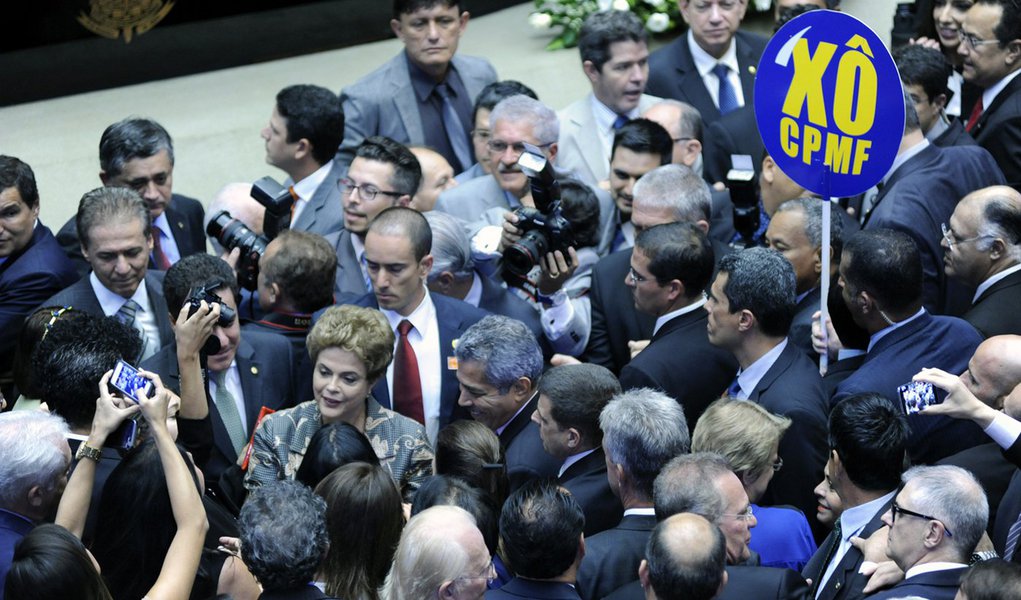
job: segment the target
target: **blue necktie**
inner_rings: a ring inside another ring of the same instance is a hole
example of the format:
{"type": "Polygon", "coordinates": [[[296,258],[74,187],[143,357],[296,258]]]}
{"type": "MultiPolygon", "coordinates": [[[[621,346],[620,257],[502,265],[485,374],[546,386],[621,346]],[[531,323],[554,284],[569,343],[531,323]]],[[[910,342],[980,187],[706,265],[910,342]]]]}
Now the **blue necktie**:
{"type": "Polygon", "coordinates": [[[441,83],[436,88],[443,101],[443,118],[444,128],[452,149],[460,165],[459,171],[464,169],[471,165],[471,152],[469,148],[466,130],[460,118],[457,113],[452,100],[452,91],[446,83],[441,83]]]}
{"type": "Polygon", "coordinates": [[[613,124],[613,128],[615,131],[618,130],[631,120],[623,115],[618,115],[613,124]]]}
{"type": "Polygon", "coordinates": [[[718,97],[718,104],[721,115],[725,115],[739,107],[735,92],[730,82],[728,77],[730,69],[726,64],[718,63],[712,70],[719,80],[718,97]]]}

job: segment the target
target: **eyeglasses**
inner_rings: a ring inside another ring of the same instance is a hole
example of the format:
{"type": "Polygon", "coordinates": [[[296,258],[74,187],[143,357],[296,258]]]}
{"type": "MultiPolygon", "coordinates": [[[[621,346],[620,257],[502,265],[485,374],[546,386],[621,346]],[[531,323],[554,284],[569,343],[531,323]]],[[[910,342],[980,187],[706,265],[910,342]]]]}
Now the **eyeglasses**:
{"type": "Polygon", "coordinates": [[[709,13],[714,4],[722,11],[731,11],[743,2],[736,0],[721,0],[717,2],[704,1],[702,2],[696,2],[691,5],[696,13],[709,13]]]}
{"type": "Polygon", "coordinates": [[[740,513],[734,514],[723,513],[722,516],[731,517],[741,521],[749,521],[754,517],[752,505],[749,505],[744,511],[740,513]]]}
{"type": "Polygon", "coordinates": [[[958,239],[950,227],[948,227],[946,223],[941,223],[941,229],[944,240],[947,242],[949,248],[953,248],[955,244],[962,244],[977,241],[982,239],[996,237],[988,234],[965,239],[958,239]]]}
{"type": "Polygon", "coordinates": [[[393,197],[398,197],[406,195],[400,192],[381,190],[370,184],[356,184],[351,180],[347,178],[342,178],[339,183],[342,195],[346,195],[353,190],[357,191],[360,200],[366,202],[370,202],[374,200],[378,194],[382,194],[393,197]]]}
{"type": "Polygon", "coordinates": [[[480,140],[484,140],[488,141],[491,135],[491,131],[484,129],[475,129],[471,131],[471,135],[480,139],[480,140]]]}
{"type": "MultiPolygon", "coordinates": [[[[509,144],[501,140],[494,140],[490,139],[487,144],[487,146],[490,151],[499,155],[503,154],[508,148],[512,149],[514,153],[520,155],[525,151],[524,143],[520,142],[509,144]]],[[[540,148],[546,148],[553,144],[550,143],[545,144],[534,144],[540,148]]]]}
{"type": "Polygon", "coordinates": [[[999,39],[984,40],[979,38],[972,34],[961,31],[960,34],[961,43],[965,44],[973,49],[983,45],[995,43],[999,43],[999,39]]]}
{"type": "Polygon", "coordinates": [[[943,521],[932,516],[926,515],[900,507],[896,502],[893,502],[891,506],[891,523],[896,522],[897,514],[902,514],[928,520],[936,521],[942,524],[947,537],[952,537],[952,534],[943,522],[943,521]]]}
{"type": "Polygon", "coordinates": [[[684,141],[689,141],[694,139],[696,138],[690,137],[679,137],[677,138],[672,138],[672,140],[675,144],[684,141]]]}
{"type": "Polygon", "coordinates": [[[632,285],[636,285],[643,282],[648,281],[649,279],[637,273],[634,268],[629,266],[629,270],[628,275],[630,281],[632,285]]]}
{"type": "Polygon", "coordinates": [[[782,457],[778,457],[776,461],[772,463],[771,467],[774,472],[779,472],[782,468],[784,464],[782,457]]]}
{"type": "Polygon", "coordinates": [[[486,567],[478,574],[473,576],[466,576],[458,577],[457,580],[472,581],[472,580],[485,579],[488,587],[496,578],[496,571],[492,560],[490,560],[486,567]]]}

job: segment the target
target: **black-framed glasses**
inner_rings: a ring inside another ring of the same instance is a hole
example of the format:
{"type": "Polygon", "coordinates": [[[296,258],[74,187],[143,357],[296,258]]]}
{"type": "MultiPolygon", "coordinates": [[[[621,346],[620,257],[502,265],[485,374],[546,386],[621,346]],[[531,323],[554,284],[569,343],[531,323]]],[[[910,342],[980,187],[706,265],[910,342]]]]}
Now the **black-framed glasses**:
{"type": "Polygon", "coordinates": [[[342,178],[339,183],[342,195],[346,195],[352,190],[357,191],[359,199],[365,202],[370,202],[374,200],[378,194],[381,194],[393,197],[398,197],[406,195],[400,192],[381,190],[370,184],[357,184],[349,178],[342,178]]]}
{"type": "Polygon", "coordinates": [[[942,524],[947,537],[952,537],[952,533],[946,526],[942,520],[932,516],[923,514],[903,508],[894,501],[891,506],[891,523],[895,523],[898,514],[902,514],[928,520],[936,521],[942,524]]]}
{"type": "Polygon", "coordinates": [[[782,468],[784,464],[782,457],[778,457],[776,461],[771,464],[772,470],[775,472],[779,472],[782,468]]]}
{"type": "Polygon", "coordinates": [[[962,44],[965,44],[973,49],[983,45],[995,43],[999,43],[998,39],[983,40],[977,37],[973,34],[967,33],[960,31],[959,36],[962,44]]]}
{"type": "Polygon", "coordinates": [[[941,223],[941,229],[943,237],[951,249],[957,244],[962,244],[977,241],[982,239],[996,237],[986,234],[964,239],[958,239],[951,228],[945,223],[941,223]]]}

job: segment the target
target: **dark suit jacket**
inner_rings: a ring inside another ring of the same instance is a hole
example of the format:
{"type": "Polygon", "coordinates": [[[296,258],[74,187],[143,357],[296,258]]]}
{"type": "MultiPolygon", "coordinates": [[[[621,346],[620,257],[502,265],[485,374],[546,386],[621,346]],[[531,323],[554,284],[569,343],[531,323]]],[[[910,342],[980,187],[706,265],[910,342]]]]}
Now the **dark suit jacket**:
{"type": "MultiPolygon", "coordinates": [[[[764,505],[793,505],[807,515],[814,514],[817,504],[813,491],[815,484],[823,480],[823,469],[827,459],[828,409],[818,369],[795,345],[788,342],[781,354],[748,396],[749,401],[754,401],[771,412],[791,418],[792,424],[780,441],[779,454],[784,459],[784,466],[773,478],[760,502],[764,505]]],[[[817,520],[811,519],[810,523],[817,540],[825,534],[817,520]]]]}
{"type": "Polygon", "coordinates": [[[617,526],[594,536],[586,540],[586,553],[578,572],[578,591],[584,600],[599,600],[625,584],[637,578],[639,564],[644,557],[645,547],[652,530],[657,523],[654,515],[630,515],[623,518],[617,526]]]}
{"type": "Polygon", "coordinates": [[[485,592],[485,600],[512,600],[521,598],[539,600],[580,600],[580,596],[574,586],[566,583],[532,580],[515,577],[498,589],[485,592]]]}
{"type": "MultiPolygon", "coordinates": [[[[468,418],[467,413],[458,405],[459,385],[455,370],[447,368],[447,358],[454,355],[453,341],[457,339],[471,326],[488,314],[484,311],[467,303],[438,294],[430,294],[435,308],[440,340],[440,364],[433,367],[438,368],[441,379],[441,406],[439,420],[441,429],[452,421],[458,418],[468,418]]],[[[388,389],[386,377],[382,377],[372,391],[373,397],[385,408],[391,408],[390,394],[388,389]]],[[[359,306],[379,309],[374,293],[369,293],[347,303],[359,306]]],[[[436,370],[427,371],[419,364],[423,376],[435,376],[436,370]]]]}
{"type": "Polygon", "coordinates": [[[323,236],[335,249],[337,257],[337,266],[334,290],[334,301],[339,304],[347,303],[362,296],[372,289],[367,289],[364,275],[350,239],[353,234],[343,229],[337,232],[323,236]]]}
{"type": "MultiPolygon", "coordinates": [[[[95,316],[104,318],[105,314],[94,292],[88,275],[85,275],[74,284],[53,296],[41,304],[41,306],[71,306],[95,316]]],[[[145,276],[146,289],[151,308],[154,313],[156,321],[160,334],[160,348],[164,348],[173,342],[174,336],[170,320],[169,312],[162,292],[164,272],[149,269],[145,276]]]]}
{"type": "Polygon", "coordinates": [[[492,314],[502,315],[516,319],[526,324],[540,342],[545,339],[540,319],[539,314],[528,302],[513,294],[493,279],[482,274],[478,274],[482,283],[482,295],[478,307],[492,314]]]}
{"type": "Polygon", "coordinates": [[[35,228],[27,246],[19,252],[11,255],[0,266],[0,331],[5,332],[0,337],[0,377],[12,367],[19,332],[25,319],[45,300],[76,281],[78,276],[71,262],[64,254],[49,229],[40,222],[35,228]]]}
{"type": "Polygon", "coordinates": [[[985,337],[1008,334],[1021,335],[1021,270],[996,282],[985,291],[964,315],[963,318],[970,323],[985,337]]]}
{"type": "Polygon", "coordinates": [[[968,571],[966,567],[919,574],[904,580],[891,588],[868,596],[869,600],[889,600],[914,596],[924,597],[928,600],[954,600],[957,594],[961,577],[968,571]]]}
{"type": "Polygon", "coordinates": [[[263,591],[257,600],[334,600],[334,597],[327,596],[311,583],[307,585],[299,588],[286,590],[270,591],[263,591]]]}
{"type": "MultiPolygon", "coordinates": [[[[1010,528],[1018,519],[1021,514],[1021,470],[1016,470],[1012,476],[1005,494],[997,510],[991,536],[994,547],[1001,556],[1005,553],[1006,543],[1010,528]]],[[[1018,562],[1021,552],[1016,551],[1012,562],[1018,562]]]]}
{"type": "MultiPolygon", "coordinates": [[[[750,599],[763,600],[807,600],[811,598],[808,587],[804,579],[795,571],[788,569],[748,566],[727,566],[728,580],[717,600],[746,600],[750,599]]],[[[635,580],[607,596],[604,600],[643,600],[645,595],[639,580],[635,580]]]]}
{"type": "MultiPolygon", "coordinates": [[[[696,67],[689,48],[687,35],[680,35],[671,44],[652,53],[649,58],[649,79],[645,90],[648,94],[665,98],[671,98],[687,102],[699,110],[705,124],[710,125],[721,117],[719,110],[713,101],[696,67]]],[[[755,69],[768,41],[766,37],[740,30],[735,34],[736,51],[745,106],[754,106],[754,91],[755,69]]]]}
{"type": "Polygon", "coordinates": [[[307,349],[306,342],[311,323],[311,315],[290,315],[279,313],[269,313],[259,320],[247,323],[242,326],[242,332],[256,332],[279,336],[290,343],[293,362],[292,367],[294,386],[292,397],[296,404],[313,398],[312,383],[312,374],[313,364],[307,349]]]}
{"type": "MultiPolygon", "coordinates": [[[[173,236],[182,258],[193,254],[206,252],[206,242],[203,224],[204,212],[202,205],[198,200],[177,194],[173,194],[170,202],[164,211],[173,231],[173,236]]],[[[81,253],[81,245],[77,232],[75,219],[73,216],[58,232],[57,239],[66,254],[74,263],[79,275],[86,275],[91,268],[81,253]]],[[[158,269],[150,256],[149,268],[153,270],[158,269]]]]}
{"type": "MultiPolygon", "coordinates": [[[[839,384],[831,402],[831,406],[853,394],[865,392],[876,392],[886,397],[897,406],[903,406],[896,389],[925,367],[939,368],[951,373],[962,373],[982,338],[967,322],[954,317],[934,316],[927,312],[916,319],[890,332],[876,343],[856,372],[839,384]]],[[[928,464],[987,440],[979,427],[973,423],[943,416],[914,414],[907,419],[911,429],[908,448],[913,464],[928,464]]]]}
{"type": "MultiPolygon", "coordinates": [[[[844,555],[818,595],[818,600],[856,600],[864,597],[863,590],[869,578],[857,573],[865,557],[860,551],[852,546],[844,555]]],[[[804,577],[813,581],[813,591],[822,583],[821,579],[829,563],[824,562],[832,544],[840,542],[833,531],[827,537],[802,571],[804,577]]],[[[866,539],[885,525],[880,518],[890,508],[890,503],[886,503],[876,513],[863,529],[859,536],[866,539]]]]}
{"type": "Polygon", "coordinates": [[[561,463],[545,452],[539,432],[539,426],[531,420],[538,401],[537,393],[510,422],[498,436],[505,451],[505,459],[510,493],[531,480],[557,476],[561,463]]]}
{"type": "MultiPolygon", "coordinates": [[[[1008,185],[1021,191],[1021,80],[1016,77],[999,92],[991,104],[986,108],[970,133],[978,144],[990,152],[1003,172],[1008,185]]],[[[962,111],[971,111],[971,105],[962,104],[962,111]]]]}
{"type": "Polygon", "coordinates": [[[765,149],[758,129],[753,105],[746,100],[746,105],[725,115],[707,125],[703,150],[703,177],[708,183],[726,182],[726,177],[731,165],[731,155],[750,155],[755,172],[755,182],[761,173],[761,164],[765,149]]]}
{"type": "Polygon", "coordinates": [[[973,146],[957,146],[945,148],[930,145],[901,165],[890,177],[876,198],[873,209],[865,216],[864,229],[889,228],[904,232],[914,240],[921,254],[924,280],[923,301],[926,308],[936,314],[962,314],[970,303],[970,294],[961,284],[948,280],[944,272],[941,224],[948,222],[958,201],[972,191],[1005,182],[992,156],[983,149],[973,146]]]}
{"type": "Polygon", "coordinates": [[[813,322],[812,315],[821,309],[821,288],[815,287],[797,305],[797,311],[792,322],[788,335],[789,341],[798,347],[814,362],[818,362],[818,355],[814,350],[812,345],[811,332],[813,322]]]}
{"type": "Polygon", "coordinates": [[[605,461],[605,455],[601,447],[597,447],[592,453],[572,465],[558,478],[558,482],[565,488],[569,490],[581,506],[585,515],[585,528],[584,533],[587,538],[616,526],[619,522],[624,510],[618,498],[614,495],[609,486],[605,461]]]}
{"type": "Polygon", "coordinates": [[[707,312],[700,307],[693,311],[670,320],[661,327],[644,350],[622,369],[620,377],[621,387],[625,390],[647,387],[661,390],[681,404],[684,409],[689,429],[694,429],[695,423],[710,403],[719,398],[722,391],[726,390],[737,371],[738,365],[732,354],[709,343],[707,331],[707,312]]]}
{"type": "Polygon", "coordinates": [[[1017,469],[1004,455],[999,446],[993,442],[989,442],[962,451],[941,460],[937,464],[958,466],[972,473],[982,486],[986,494],[989,506],[989,520],[987,530],[991,536],[995,530],[996,518],[1001,501],[1006,493],[1012,477],[1017,469]]]}
{"type": "MultiPolygon", "coordinates": [[[[294,405],[291,365],[292,359],[290,344],[286,339],[276,335],[253,331],[246,331],[239,341],[235,357],[244,397],[246,429],[251,436],[260,410],[264,406],[273,409],[287,408],[294,405]]],[[[213,447],[206,465],[200,465],[209,481],[216,481],[227,468],[236,463],[238,454],[232,446],[229,436],[214,404],[210,402],[209,411],[212,418],[213,447]]],[[[176,344],[171,344],[143,363],[143,368],[157,373],[167,388],[180,393],[180,373],[176,355],[176,344]]]]}
{"type": "Polygon", "coordinates": [[[934,144],[940,147],[977,145],[973,137],[965,130],[961,119],[955,119],[950,123],[949,127],[932,142],[934,144]]]}
{"type": "Polygon", "coordinates": [[[35,526],[32,521],[18,514],[0,509],[0,600],[3,600],[3,585],[13,559],[14,549],[18,542],[28,534],[35,526]]]}

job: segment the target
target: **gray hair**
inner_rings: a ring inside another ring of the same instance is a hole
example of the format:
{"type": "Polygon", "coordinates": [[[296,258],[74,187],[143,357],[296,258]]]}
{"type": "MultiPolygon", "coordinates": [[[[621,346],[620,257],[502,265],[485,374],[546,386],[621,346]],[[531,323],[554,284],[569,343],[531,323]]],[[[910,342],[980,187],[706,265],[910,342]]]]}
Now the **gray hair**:
{"type": "Polygon", "coordinates": [[[471,277],[475,267],[471,252],[470,241],[466,233],[463,221],[449,214],[437,211],[423,213],[432,231],[432,249],[433,265],[428,277],[429,282],[434,281],[442,272],[449,272],[458,280],[463,280],[471,277]]]}
{"type": "Polygon", "coordinates": [[[726,256],[720,260],[718,276],[728,274],[728,279],[723,291],[727,298],[731,314],[747,309],[752,312],[762,333],[772,337],[786,336],[796,311],[796,277],[791,263],[775,250],[755,246],[726,256]]]}
{"type": "Polygon", "coordinates": [[[313,579],[328,548],[329,538],[326,526],[326,502],[301,483],[291,480],[282,480],[258,487],[251,493],[241,509],[238,521],[243,561],[266,591],[286,590],[304,584],[313,579]]]}
{"type": "Polygon", "coordinates": [[[711,193],[706,182],[689,167],[683,165],[669,164],[655,168],[643,175],[636,183],[633,190],[634,202],[645,208],[672,210],[676,217],[676,221],[693,223],[702,220],[708,223],[711,219],[711,193]]]}
{"type": "Polygon", "coordinates": [[[664,466],[654,484],[654,503],[658,521],[679,513],[695,513],[714,523],[719,522],[726,509],[726,500],[716,484],[719,478],[728,474],[733,474],[729,462],[720,454],[708,452],[697,452],[676,457],[664,466]]]}
{"type": "Polygon", "coordinates": [[[85,193],[80,201],[76,217],[76,227],[80,242],[88,249],[90,242],[89,234],[94,227],[113,222],[124,222],[136,219],[142,223],[145,236],[151,236],[152,219],[146,204],[139,194],[132,189],[116,187],[100,187],[85,193]]]}
{"type": "Polygon", "coordinates": [[[678,402],[660,391],[647,388],[640,388],[625,392],[613,398],[601,412],[599,422],[607,455],[612,462],[621,465],[635,483],[636,491],[651,500],[655,479],[664,465],[674,457],[688,452],[690,448],[690,434],[683,410],[678,402]]]}
{"type": "MultiPolygon", "coordinates": [[[[822,228],[823,200],[815,197],[800,197],[783,202],[776,210],[774,215],[778,213],[800,211],[804,216],[804,233],[813,247],[818,248],[822,247],[822,228]]],[[[830,228],[830,243],[835,256],[839,257],[839,250],[842,246],[843,234],[843,224],[838,213],[839,207],[831,211],[830,228]]]]}
{"type": "Polygon", "coordinates": [[[543,146],[557,142],[559,135],[559,122],[556,113],[544,103],[524,95],[515,95],[502,100],[495,106],[490,114],[490,128],[494,130],[497,121],[507,121],[515,123],[527,123],[532,125],[534,138],[543,146]]]}
{"type": "Polygon", "coordinates": [[[121,174],[124,164],[131,160],[148,158],[157,154],[163,150],[167,151],[170,163],[174,165],[174,152],[171,138],[167,131],[156,121],[144,118],[131,117],[108,126],[101,136],[99,148],[100,167],[108,177],[115,177],[121,174]]]}
{"type": "Polygon", "coordinates": [[[464,575],[471,562],[471,557],[467,549],[457,542],[457,536],[463,534],[466,528],[476,528],[474,517],[465,510],[456,506],[441,505],[428,508],[412,517],[404,528],[394,555],[393,565],[380,592],[382,600],[403,600],[435,598],[439,588],[444,582],[453,581],[464,575]]]}
{"type": "Polygon", "coordinates": [[[913,504],[910,508],[920,513],[933,516],[941,521],[953,536],[946,538],[949,545],[956,550],[960,562],[965,562],[974,550],[986,529],[989,515],[989,507],[986,495],[981,485],[971,473],[957,466],[942,465],[938,466],[918,466],[908,469],[902,476],[903,484],[914,483],[911,499],[913,504]]]}
{"type": "Polygon", "coordinates": [[[65,439],[70,430],[66,423],[60,416],[39,411],[14,411],[0,414],[0,456],[4,456],[0,463],[0,508],[14,508],[24,501],[29,490],[34,487],[40,487],[51,491],[66,472],[67,466],[61,444],[66,445],[65,439]]]}
{"type": "Polygon", "coordinates": [[[506,394],[513,384],[522,377],[527,377],[535,387],[543,371],[543,359],[542,352],[534,335],[524,323],[509,317],[497,315],[488,315],[473,325],[461,337],[456,348],[456,354],[459,364],[474,361],[484,366],[484,373],[489,383],[497,388],[500,394],[506,394]]]}

